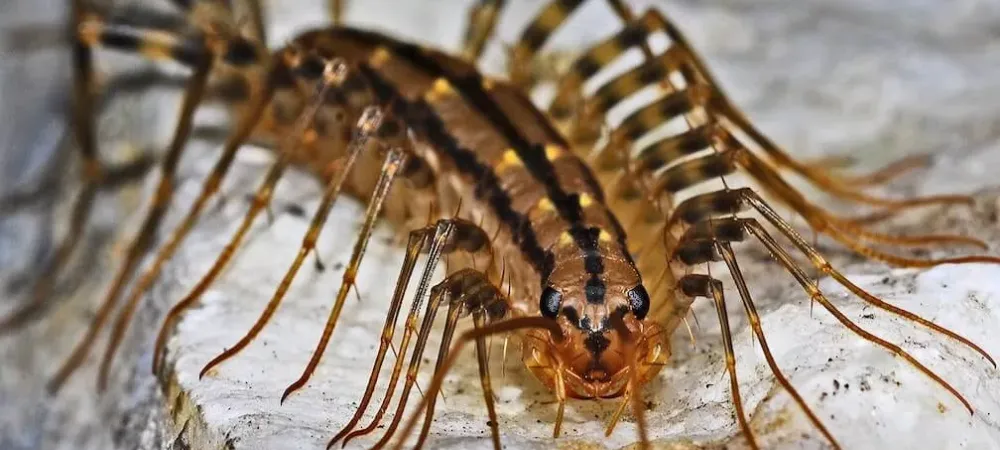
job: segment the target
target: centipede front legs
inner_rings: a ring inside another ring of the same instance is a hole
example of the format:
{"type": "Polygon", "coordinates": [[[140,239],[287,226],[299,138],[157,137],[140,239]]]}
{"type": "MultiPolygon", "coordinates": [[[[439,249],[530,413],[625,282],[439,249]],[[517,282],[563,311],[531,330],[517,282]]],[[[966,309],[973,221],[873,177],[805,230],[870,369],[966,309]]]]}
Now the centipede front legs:
{"type": "MultiPolygon", "coordinates": [[[[461,219],[441,219],[436,224],[411,232],[404,262],[397,283],[381,337],[380,345],[366,389],[354,416],[329,443],[329,448],[343,439],[345,445],[349,440],[372,432],[379,423],[389,406],[402,371],[409,343],[416,333],[417,338],[406,374],[406,378],[393,419],[382,439],[374,446],[379,449],[386,444],[399,424],[421,363],[437,310],[444,304],[448,305],[448,316],[435,371],[440,370],[459,318],[471,314],[477,327],[485,326],[489,322],[506,316],[508,309],[506,298],[491,279],[498,277],[493,264],[484,273],[470,267],[454,271],[438,284],[430,287],[431,277],[441,258],[457,251],[473,254],[477,253],[492,256],[489,236],[477,225],[461,219]],[[386,391],[378,411],[368,426],[358,430],[354,428],[368,408],[387,352],[396,329],[398,316],[417,258],[423,252],[428,256],[405,323],[402,339],[386,391]],[[429,290],[430,294],[422,323],[418,326],[421,305],[429,290]]],[[[499,445],[496,417],[484,343],[477,343],[477,358],[495,445],[499,445]]],[[[420,440],[426,439],[434,404],[432,399],[420,440]]]]}

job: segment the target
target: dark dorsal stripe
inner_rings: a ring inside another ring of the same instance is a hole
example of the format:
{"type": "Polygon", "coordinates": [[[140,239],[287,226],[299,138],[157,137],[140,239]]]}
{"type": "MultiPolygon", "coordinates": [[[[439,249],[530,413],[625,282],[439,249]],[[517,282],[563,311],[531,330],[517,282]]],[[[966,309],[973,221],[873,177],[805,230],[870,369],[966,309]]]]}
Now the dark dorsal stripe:
{"type": "MultiPolygon", "coordinates": [[[[463,98],[499,131],[508,142],[531,175],[544,185],[548,197],[563,220],[569,224],[569,231],[586,259],[601,259],[596,239],[589,239],[590,232],[582,225],[583,216],[578,194],[567,194],[559,184],[553,165],[545,156],[544,143],[531,143],[521,133],[500,107],[483,88],[481,75],[475,71],[462,75],[449,72],[418,46],[362,30],[337,29],[348,37],[387,47],[393,55],[399,56],[415,67],[433,76],[446,79],[463,98]],[[597,254],[592,258],[588,256],[597,254]]],[[[603,269],[603,264],[586,264],[587,269],[591,276],[591,281],[601,285],[601,289],[593,291],[604,293],[603,282],[598,278],[603,269]]],[[[556,132],[549,135],[559,145],[566,147],[565,140],[556,132]]],[[[603,302],[603,293],[598,300],[594,297],[593,302],[603,302]]],[[[546,282],[547,276],[543,276],[542,283],[546,282]]]]}
{"type": "Polygon", "coordinates": [[[545,278],[552,271],[552,256],[541,248],[527,218],[513,209],[510,198],[501,187],[499,180],[491,168],[481,162],[473,151],[460,146],[454,136],[449,134],[443,122],[430,106],[422,100],[414,101],[406,101],[394,86],[379,75],[375,70],[363,64],[358,69],[368,81],[379,103],[390,106],[394,113],[401,115],[415,132],[425,138],[437,149],[443,152],[452,160],[459,171],[477,181],[475,195],[489,204],[499,218],[510,230],[514,240],[533,268],[545,278]]]}

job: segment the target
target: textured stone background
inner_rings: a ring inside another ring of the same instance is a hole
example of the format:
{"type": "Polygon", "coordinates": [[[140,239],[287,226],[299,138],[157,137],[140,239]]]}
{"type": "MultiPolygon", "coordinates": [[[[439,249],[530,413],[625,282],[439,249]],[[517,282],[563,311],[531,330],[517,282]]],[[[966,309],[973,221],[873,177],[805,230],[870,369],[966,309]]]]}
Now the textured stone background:
{"type": "MultiPolygon", "coordinates": [[[[291,203],[312,212],[319,187],[304,173],[290,173],[278,189],[274,224],[261,219],[233,265],[178,327],[168,352],[175,369],[170,380],[197,409],[170,417],[178,398],[165,398],[148,369],[152,339],[162,311],[194,285],[229,237],[247,205],[242,201],[269,162],[267,154],[248,150],[241,157],[223,192],[228,201],[204,218],[150,296],[118,358],[111,388],[104,396],[94,395],[94,362],[79,373],[56,399],[45,397],[42,385],[84,330],[136,218],[129,215],[155,182],[100,202],[99,222],[59,290],[65,293],[47,318],[19,335],[0,337],[0,448],[320,448],[350,415],[367,375],[389,288],[383,280],[396,277],[400,248],[386,242],[393,231],[383,226],[370,248],[359,283],[364,303],[351,302],[321,366],[308,386],[279,407],[278,396],[304,367],[334,295],[363,209],[357,201],[340,201],[319,246],[329,270],[320,274],[306,267],[271,324],[252,346],[200,382],[195,374],[208,359],[237,340],[257,316],[291,259],[305,229],[306,220],[285,212],[291,203]]],[[[936,209],[908,214],[883,227],[898,233],[953,232],[972,234],[1000,247],[998,185],[991,169],[1000,167],[1000,50],[996,38],[1000,9],[987,0],[948,2],[899,1],[880,6],[862,1],[714,1],[655,2],[683,27],[731,95],[766,132],[796,155],[851,154],[870,168],[905,154],[931,152],[937,156],[934,166],[893,183],[882,191],[897,196],[963,191],[977,196],[975,209],[936,209]]],[[[962,391],[977,409],[971,418],[954,399],[902,361],[848,333],[819,308],[811,316],[806,295],[753,245],[741,257],[778,363],[841,442],[848,448],[1000,448],[1000,376],[984,360],[951,342],[864,307],[827,279],[820,285],[848,315],[879,335],[903,344],[962,391]]],[[[59,147],[65,68],[60,50],[17,52],[10,49],[25,41],[10,31],[23,23],[51,22],[61,3],[45,10],[22,0],[0,6],[5,53],[0,65],[1,193],[36,178],[59,147]]],[[[895,270],[861,260],[821,241],[829,257],[859,284],[886,299],[959,330],[997,355],[1000,348],[992,332],[1000,323],[1000,269],[986,265],[942,267],[926,271],[895,270]]],[[[653,435],[667,442],[724,443],[736,435],[713,310],[705,301],[696,308],[701,325],[693,348],[683,330],[675,336],[675,364],[648,389],[653,435]]],[[[753,421],[768,448],[822,448],[823,444],[774,381],[751,338],[737,301],[730,301],[745,405],[758,413],[753,421]]],[[[117,158],[165,145],[173,122],[176,89],[162,88],[117,99],[101,123],[104,151],[117,158]]],[[[455,48],[468,1],[381,1],[358,2],[348,13],[351,23],[382,27],[400,35],[455,48]]],[[[503,382],[495,369],[504,442],[510,448],[549,448],[554,399],[511,358],[503,382]]],[[[434,429],[435,444],[442,447],[488,446],[486,421],[471,356],[449,378],[434,429]]],[[[47,247],[49,209],[42,205],[26,214],[0,219],[0,275],[11,281],[47,247]]],[[[624,422],[609,440],[599,432],[614,406],[572,401],[568,408],[565,445],[576,440],[616,448],[634,441],[634,424],[624,422]]],[[[218,143],[198,141],[186,154],[179,194],[164,229],[169,229],[185,211],[214,157],[218,143]]],[[[274,45],[306,26],[323,22],[316,1],[271,2],[274,45]]],[[[596,0],[558,38],[565,47],[613,31],[616,26],[596,0]]],[[[532,1],[513,2],[501,25],[501,41],[509,43],[538,6],[532,1]]],[[[102,53],[102,66],[112,72],[147,66],[135,58],[102,53]]],[[[8,308],[24,296],[8,292],[1,307],[8,308]]],[[[72,162],[55,166],[74,174],[72,162]]]]}

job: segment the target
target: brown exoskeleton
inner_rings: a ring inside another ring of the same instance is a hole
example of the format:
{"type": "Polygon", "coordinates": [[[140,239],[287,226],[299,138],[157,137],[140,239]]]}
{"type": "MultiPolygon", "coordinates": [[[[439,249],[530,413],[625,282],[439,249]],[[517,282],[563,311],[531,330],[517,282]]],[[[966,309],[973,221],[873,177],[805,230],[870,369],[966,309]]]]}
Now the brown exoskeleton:
{"type": "MultiPolygon", "coordinates": [[[[209,95],[222,99],[239,119],[199,197],[131,291],[116,320],[101,369],[100,384],[139,300],[218,191],[239,147],[250,138],[271,144],[277,157],[230,243],[201,281],[168,313],[157,342],[153,370],[158,373],[173,324],[219,276],[259,214],[267,208],[276,184],[291,164],[307,168],[326,184],[325,194],[295,259],[259,319],[242,338],[204,366],[202,376],[249,345],[269,321],[318,238],[331,207],[342,191],[369,199],[365,219],[323,333],[306,368],[281,399],[304,386],[317,367],[338,322],[377,218],[384,216],[402,226],[429,222],[412,230],[369,382],[358,410],[329,444],[373,432],[388,409],[414,340],[395,414],[377,448],[399,434],[401,446],[422,412],[425,418],[417,446],[428,437],[437,391],[458,353],[451,345],[460,319],[471,315],[475,328],[459,335],[456,348],[474,342],[494,446],[501,447],[484,338],[511,332],[521,336],[524,364],[557,398],[556,436],[569,398],[622,398],[607,433],[631,405],[643,446],[650,440],[639,395],[670,357],[669,338],[688,314],[695,297],[712,298],[718,311],[735,414],[750,447],[757,447],[738,389],[735,358],[721,281],[694,269],[715,260],[726,265],[773,374],[833,447],[840,445],[783,375],[773,358],[731,243],[756,238],[811,297],[851,331],[905,359],[973,410],[957,390],[903,349],[864,330],[834,306],[765,225],[784,235],[811,264],[867,303],[956,340],[994,362],[984,350],[954,332],[887,303],[855,285],[832,266],[752,188],[728,188],[676,200],[695,185],[740,171],[750,176],[757,187],[804,218],[810,227],[864,256],[901,266],[926,267],[944,263],[1000,262],[995,256],[972,256],[932,260],[894,256],[871,247],[872,243],[912,246],[947,243],[984,245],[973,238],[949,235],[893,236],[867,230],[863,221],[839,217],[811,202],[784,180],[780,170],[792,171],[835,197],[882,207],[881,217],[912,206],[969,202],[968,197],[948,195],[895,201],[866,194],[862,189],[922,163],[911,158],[868,176],[850,178],[818,165],[798,162],[759,132],[729,99],[675,25],[654,8],[636,17],[623,1],[608,0],[612,12],[625,23],[623,30],[582,52],[567,72],[556,77],[556,98],[543,113],[527,97],[536,80],[531,63],[550,35],[584,0],[549,1],[510,51],[510,81],[484,77],[474,65],[500,14],[504,1],[482,1],[473,9],[463,58],[421,47],[378,33],[339,25],[304,32],[273,54],[266,51],[258,1],[248,1],[254,22],[250,33],[242,34],[226,3],[174,1],[192,19],[189,30],[156,30],[100,17],[75,0],[72,25],[76,82],[74,115],[86,182],[73,219],[73,231],[84,226],[95,188],[111,178],[99,159],[93,132],[92,47],[101,46],[181,62],[193,70],[154,202],[86,337],[52,382],[55,389],[79,366],[144,256],[173,193],[172,178],[190,132],[194,110],[209,95]],[[406,319],[388,390],[369,426],[355,430],[373,398],[376,382],[394,337],[410,280],[421,254],[428,256],[406,319]],[[431,384],[417,411],[397,434],[438,309],[449,310],[431,384]],[[645,55],[642,63],[586,92],[584,83],[633,48],[645,55]],[[650,84],[659,87],[659,97],[610,125],[607,112],[650,84]],[[444,255],[486,255],[487,267],[460,259],[449,264],[447,278],[431,286],[431,274],[444,255]],[[635,143],[674,118],[685,121],[688,128],[637,149],[635,143]],[[648,46],[651,37],[663,34],[671,45],[658,55],[648,46]],[[438,205],[428,217],[424,205],[438,205]],[[764,221],[743,214],[754,210],[764,221]]],[[[47,277],[54,276],[72,245],[66,243],[47,277]]],[[[20,311],[4,322],[9,326],[24,322],[20,311]]],[[[330,5],[336,17],[343,6],[335,0],[330,5]]]]}

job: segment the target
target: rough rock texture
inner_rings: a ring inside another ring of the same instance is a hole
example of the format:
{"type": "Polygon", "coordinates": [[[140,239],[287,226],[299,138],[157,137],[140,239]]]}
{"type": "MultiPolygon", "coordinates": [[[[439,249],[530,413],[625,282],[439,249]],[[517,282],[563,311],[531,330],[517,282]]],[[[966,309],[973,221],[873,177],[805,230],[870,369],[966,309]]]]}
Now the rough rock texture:
{"type": "MultiPolygon", "coordinates": [[[[104,224],[79,266],[96,268],[67,278],[67,295],[45,320],[20,335],[0,337],[0,448],[320,448],[352,414],[366,380],[401,252],[388,227],[380,228],[370,247],[358,283],[363,302],[350,301],[324,360],[307,387],[279,405],[280,394],[305,366],[337,288],[363,209],[356,200],[340,200],[318,246],[328,269],[321,273],[306,265],[272,322],[249,348],[199,381],[201,366],[244,334],[270,296],[295,253],[320,189],[306,173],[288,173],[278,190],[272,223],[261,217],[231,266],[178,326],[167,351],[172,370],[161,386],[149,375],[150,349],[161,312],[197,283],[231,235],[270,156],[254,150],[243,153],[223,189],[225,201],[204,218],[151,293],[118,358],[110,391],[98,398],[93,391],[94,363],[83,369],[57,398],[45,398],[42,385],[84,330],[118,256],[98,244],[112,232],[128,238],[137,218],[125,222],[118,204],[143,197],[125,195],[98,211],[104,224]],[[300,218],[290,205],[300,205],[308,214],[300,218]]],[[[959,191],[976,195],[975,209],[939,208],[907,214],[881,227],[896,233],[952,232],[980,237],[1000,249],[999,190],[991,168],[1000,167],[1000,103],[1000,51],[993,34],[1000,10],[985,0],[943,3],[910,1],[881,5],[856,0],[780,2],[718,0],[670,2],[659,5],[686,30],[729,92],[763,130],[796,155],[846,154],[858,158],[861,171],[907,154],[934,152],[936,164],[880,190],[891,197],[959,191]]],[[[953,384],[975,407],[971,417],[954,398],[901,359],[854,336],[818,306],[812,313],[807,295],[754,244],[739,250],[774,356],[793,384],[846,448],[1000,448],[1000,373],[972,351],[915,325],[867,307],[827,278],[819,285],[843,312],[868,330],[901,345],[953,384]]],[[[682,329],[674,338],[674,363],[647,391],[652,435],[665,444],[743,445],[731,409],[715,313],[707,302],[698,302],[694,346],[682,329]]],[[[993,354],[1000,354],[1000,342],[992,335],[1000,323],[1000,267],[983,265],[945,266],[923,271],[895,270],[856,257],[821,239],[822,249],[851,279],[878,296],[961,332],[993,354]]],[[[825,443],[774,381],[743,317],[735,290],[727,290],[744,402],[766,448],[823,448],[825,443]]],[[[551,448],[552,397],[511,357],[502,381],[495,351],[494,375],[506,448],[551,448]]],[[[348,12],[352,23],[377,26],[430,43],[453,46],[461,32],[465,2],[398,2],[365,0],[348,12]]],[[[436,448],[489,447],[486,419],[471,353],[448,379],[432,434],[436,448]]],[[[115,106],[129,115],[112,115],[101,122],[107,149],[118,152],[121,143],[162,148],[173,122],[174,96],[145,93],[115,106]]],[[[617,448],[635,441],[634,424],[626,419],[609,439],[600,433],[614,403],[570,402],[561,444],[617,448]]],[[[163,229],[168,230],[183,214],[213,161],[218,143],[198,142],[187,152],[177,198],[163,229]]],[[[323,23],[317,0],[271,3],[274,44],[309,24],[323,23]]],[[[595,0],[558,39],[565,46],[611,32],[615,26],[595,0]]],[[[523,0],[513,3],[501,26],[501,40],[509,43],[537,6],[523,0]]],[[[3,228],[4,252],[29,232],[23,225],[3,228]]],[[[136,60],[104,55],[111,68],[136,67],[136,60]]],[[[5,264],[5,280],[16,271],[5,264]]],[[[149,194],[155,175],[143,189],[149,194]]]]}

